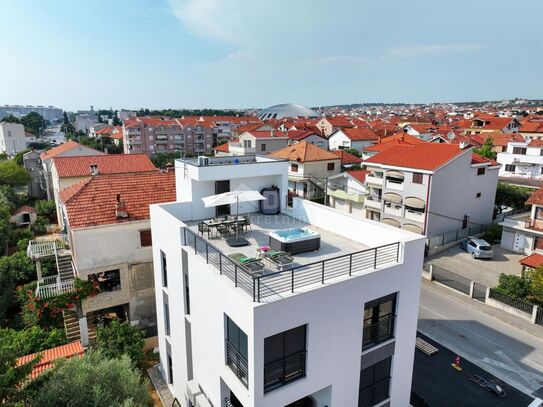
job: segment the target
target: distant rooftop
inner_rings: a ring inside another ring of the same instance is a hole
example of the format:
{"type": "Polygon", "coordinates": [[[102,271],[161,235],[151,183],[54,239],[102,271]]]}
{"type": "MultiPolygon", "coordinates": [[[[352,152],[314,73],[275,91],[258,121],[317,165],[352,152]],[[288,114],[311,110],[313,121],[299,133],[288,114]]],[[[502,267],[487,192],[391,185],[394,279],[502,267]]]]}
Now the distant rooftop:
{"type": "Polygon", "coordinates": [[[176,159],[176,161],[182,165],[185,164],[198,167],[216,166],[235,165],[245,164],[266,163],[281,161],[284,161],[272,157],[251,155],[245,155],[241,156],[208,157],[204,156],[196,158],[184,158],[176,159]]]}

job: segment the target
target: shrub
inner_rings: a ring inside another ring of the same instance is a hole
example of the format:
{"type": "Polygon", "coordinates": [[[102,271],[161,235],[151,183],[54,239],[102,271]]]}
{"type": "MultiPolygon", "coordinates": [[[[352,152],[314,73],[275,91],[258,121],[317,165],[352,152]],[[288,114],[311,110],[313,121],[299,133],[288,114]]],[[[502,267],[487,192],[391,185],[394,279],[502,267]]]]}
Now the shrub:
{"type": "Polygon", "coordinates": [[[67,360],[60,360],[49,374],[41,388],[32,395],[30,404],[34,407],[67,406],[80,407],[109,406],[113,407],[146,406],[152,405],[147,388],[147,382],[141,379],[139,372],[133,367],[129,357],[125,355],[118,358],[108,358],[103,352],[90,350],[82,357],[73,357],[67,360]]]}
{"type": "Polygon", "coordinates": [[[482,234],[481,238],[485,240],[491,244],[495,244],[499,242],[501,239],[502,231],[503,227],[497,224],[493,224],[482,234]]]}
{"type": "Polygon", "coordinates": [[[19,330],[8,328],[0,329],[0,343],[4,346],[11,347],[18,357],[33,353],[39,352],[44,350],[65,344],[67,342],[64,329],[60,329],[54,328],[48,331],[37,326],[34,326],[30,328],[19,330]]]}
{"type": "Polygon", "coordinates": [[[42,235],[46,233],[47,233],[47,228],[50,223],[49,219],[43,216],[38,215],[36,222],[33,224],[33,228],[36,234],[38,235],[42,235]]]}
{"type": "Polygon", "coordinates": [[[124,354],[128,355],[134,364],[139,368],[143,368],[145,356],[144,351],[144,335],[142,329],[131,325],[127,322],[120,323],[116,318],[107,327],[98,327],[96,341],[97,349],[101,350],[106,356],[114,358],[120,357],[124,354]]]}
{"type": "Polygon", "coordinates": [[[501,273],[499,277],[499,283],[496,290],[502,293],[516,298],[525,299],[529,295],[531,282],[530,278],[528,273],[524,273],[520,276],[513,275],[509,275],[501,273]]]}

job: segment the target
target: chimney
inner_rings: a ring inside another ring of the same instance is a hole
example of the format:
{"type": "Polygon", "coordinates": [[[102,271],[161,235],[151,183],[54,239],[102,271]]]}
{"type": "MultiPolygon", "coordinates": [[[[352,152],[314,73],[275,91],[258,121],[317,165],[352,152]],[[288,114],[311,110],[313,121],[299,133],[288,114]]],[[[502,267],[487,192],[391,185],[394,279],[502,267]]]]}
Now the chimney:
{"type": "Polygon", "coordinates": [[[93,176],[95,176],[99,174],[98,167],[98,165],[96,164],[91,164],[90,167],[90,174],[93,176]]]}
{"type": "Polygon", "coordinates": [[[127,208],[126,207],[125,202],[121,200],[121,195],[117,193],[116,197],[115,210],[115,214],[117,218],[127,218],[128,216],[127,208]]]}
{"type": "Polygon", "coordinates": [[[459,143],[459,147],[460,149],[464,149],[468,147],[469,146],[469,142],[464,140],[459,143]]]}

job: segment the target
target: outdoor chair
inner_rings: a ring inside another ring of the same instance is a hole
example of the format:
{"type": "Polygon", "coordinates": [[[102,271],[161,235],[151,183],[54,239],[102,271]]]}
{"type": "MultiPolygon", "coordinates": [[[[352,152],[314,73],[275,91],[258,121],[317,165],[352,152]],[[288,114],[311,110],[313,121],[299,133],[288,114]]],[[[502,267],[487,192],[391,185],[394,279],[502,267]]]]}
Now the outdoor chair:
{"type": "Polygon", "coordinates": [[[203,236],[205,232],[206,234],[207,232],[208,240],[210,237],[210,233],[211,231],[209,226],[203,222],[199,222],[198,225],[198,230],[201,236],[203,236]]]}

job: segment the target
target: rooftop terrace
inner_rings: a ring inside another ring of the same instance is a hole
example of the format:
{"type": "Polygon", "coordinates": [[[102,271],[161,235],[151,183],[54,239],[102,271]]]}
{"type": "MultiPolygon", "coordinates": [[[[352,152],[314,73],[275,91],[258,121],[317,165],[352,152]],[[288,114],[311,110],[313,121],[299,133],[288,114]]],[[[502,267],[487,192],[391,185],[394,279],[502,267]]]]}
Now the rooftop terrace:
{"type": "Polygon", "coordinates": [[[217,166],[231,165],[248,164],[252,164],[267,163],[279,161],[285,161],[264,156],[248,155],[242,155],[240,156],[207,157],[187,158],[183,158],[175,160],[181,165],[185,164],[198,167],[217,166]]]}
{"type": "MultiPolygon", "coordinates": [[[[336,234],[328,229],[298,219],[285,214],[269,216],[255,213],[250,215],[251,228],[244,236],[251,244],[241,247],[229,247],[224,238],[208,238],[206,233],[203,237],[198,231],[198,222],[188,222],[182,233],[185,244],[192,250],[229,279],[246,293],[256,302],[269,302],[294,293],[317,287],[323,284],[385,268],[401,262],[401,245],[399,240],[391,240],[376,247],[364,244],[354,236],[336,234]],[[257,248],[269,245],[269,233],[279,230],[304,227],[320,234],[320,246],[318,250],[293,255],[294,261],[293,265],[281,271],[268,262],[264,262],[265,269],[255,272],[249,272],[228,256],[239,253],[247,257],[258,257],[257,248]]],[[[355,222],[366,222],[347,217],[355,222]]]]}

